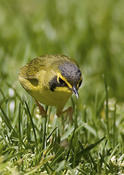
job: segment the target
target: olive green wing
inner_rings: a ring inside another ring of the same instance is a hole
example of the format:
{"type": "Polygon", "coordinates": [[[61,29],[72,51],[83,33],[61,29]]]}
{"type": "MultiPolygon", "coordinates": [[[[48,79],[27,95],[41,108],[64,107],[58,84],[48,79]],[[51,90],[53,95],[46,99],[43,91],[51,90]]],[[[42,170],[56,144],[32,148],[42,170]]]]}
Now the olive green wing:
{"type": "Polygon", "coordinates": [[[19,73],[19,77],[18,77],[21,84],[24,88],[28,91],[32,89],[38,85],[39,81],[37,75],[38,72],[42,70],[46,70],[45,64],[46,66],[46,61],[44,57],[40,58],[40,57],[37,58],[35,58],[32,60],[27,64],[21,68],[19,73]]]}
{"type": "Polygon", "coordinates": [[[23,67],[21,69],[19,75],[20,76],[26,79],[31,79],[36,78],[37,73],[42,70],[47,71],[51,69],[56,70],[58,66],[58,65],[62,64],[62,62],[66,61],[70,61],[70,60],[67,56],[61,55],[47,55],[43,56],[35,58],[32,60],[27,64],[23,67]]]}
{"type": "Polygon", "coordinates": [[[41,70],[45,70],[45,59],[42,58],[42,59],[38,57],[39,58],[35,58],[32,60],[27,64],[23,67],[21,69],[19,75],[26,79],[29,79],[36,78],[36,74],[41,70]]]}

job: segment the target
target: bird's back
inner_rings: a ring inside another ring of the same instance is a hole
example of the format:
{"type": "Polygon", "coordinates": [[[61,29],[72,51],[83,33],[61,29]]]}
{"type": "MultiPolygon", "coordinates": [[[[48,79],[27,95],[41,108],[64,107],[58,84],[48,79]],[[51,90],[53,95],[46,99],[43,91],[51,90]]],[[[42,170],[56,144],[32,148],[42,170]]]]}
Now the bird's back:
{"type": "Polygon", "coordinates": [[[58,69],[58,65],[59,65],[65,62],[66,61],[70,62],[70,59],[67,57],[63,55],[46,55],[44,56],[43,56],[35,58],[28,63],[23,67],[22,67],[20,71],[19,76],[26,78],[31,78],[35,77],[36,74],[41,70],[48,70],[49,68],[52,69],[52,68],[54,69],[58,69]]]}

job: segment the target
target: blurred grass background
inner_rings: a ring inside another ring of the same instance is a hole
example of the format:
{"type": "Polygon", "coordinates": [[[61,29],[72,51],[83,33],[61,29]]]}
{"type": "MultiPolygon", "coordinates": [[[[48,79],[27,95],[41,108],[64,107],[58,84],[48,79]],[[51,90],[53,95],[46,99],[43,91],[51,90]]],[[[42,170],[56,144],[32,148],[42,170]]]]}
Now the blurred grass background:
{"type": "MultiPolygon", "coordinates": [[[[93,127],[94,130],[85,126],[89,130],[91,131],[91,135],[84,132],[86,137],[82,138],[84,144],[93,143],[104,135],[105,135],[106,126],[104,126],[103,122],[105,115],[104,106],[105,94],[105,88],[103,74],[107,83],[109,96],[113,108],[110,114],[110,127],[113,127],[113,116],[118,117],[117,124],[117,135],[112,135],[116,130],[111,130],[111,139],[113,139],[113,147],[120,143],[121,151],[123,150],[124,133],[123,132],[123,117],[124,83],[123,77],[124,75],[124,11],[123,9],[124,5],[124,0],[95,0],[92,2],[89,0],[68,0],[34,0],[0,0],[0,87],[2,96],[0,98],[2,105],[3,98],[7,93],[7,99],[10,92],[8,86],[14,87],[20,96],[24,94],[23,89],[19,86],[17,78],[18,76],[19,68],[33,58],[45,54],[64,54],[75,59],[77,61],[81,68],[84,79],[83,87],[80,90],[80,97],[77,103],[77,108],[83,111],[83,120],[93,127]],[[117,110],[117,116],[115,115],[116,107],[113,107],[113,99],[119,103],[117,110]],[[89,105],[92,108],[88,109],[89,105]],[[104,117],[100,119],[99,117],[104,117]]],[[[9,109],[4,105],[4,110],[9,114],[9,109]]],[[[13,120],[15,127],[17,118],[11,118],[13,120]]],[[[30,101],[29,107],[34,103],[30,101]]],[[[19,111],[16,107],[15,111],[19,111]]]]}
{"type": "Polygon", "coordinates": [[[91,98],[95,92],[101,90],[103,86],[103,82],[102,75],[105,74],[108,80],[108,84],[111,89],[110,91],[111,95],[116,97],[120,100],[123,100],[124,96],[123,90],[124,86],[123,76],[124,74],[124,60],[123,56],[124,44],[124,33],[123,35],[124,27],[123,10],[124,2],[121,0],[118,1],[114,0],[106,0],[102,1],[94,0],[92,4],[89,0],[79,1],[69,0],[71,1],[43,0],[26,0],[28,1],[20,0],[1,0],[0,3],[0,68],[1,74],[7,74],[9,80],[13,82],[17,80],[17,73],[20,67],[26,63],[29,59],[44,54],[64,54],[77,59],[77,61],[81,66],[84,77],[84,83],[86,83],[82,93],[86,94],[86,98],[91,98]]]}

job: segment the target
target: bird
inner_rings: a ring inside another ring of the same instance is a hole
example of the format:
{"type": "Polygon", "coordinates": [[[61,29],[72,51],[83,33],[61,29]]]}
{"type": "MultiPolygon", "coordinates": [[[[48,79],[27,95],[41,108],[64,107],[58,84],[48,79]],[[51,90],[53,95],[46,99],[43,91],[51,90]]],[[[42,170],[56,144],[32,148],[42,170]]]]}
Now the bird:
{"type": "Polygon", "coordinates": [[[33,59],[28,63],[20,69],[18,77],[19,81],[22,86],[35,100],[41,112],[41,114],[46,114],[42,104],[44,104],[48,106],[55,106],[57,110],[56,114],[59,116],[62,114],[64,106],[73,93],[78,99],[78,91],[82,83],[82,74],[79,67],[75,61],[71,58],[67,56],[63,55],[42,55],[44,56],[40,56],[33,59]]]}

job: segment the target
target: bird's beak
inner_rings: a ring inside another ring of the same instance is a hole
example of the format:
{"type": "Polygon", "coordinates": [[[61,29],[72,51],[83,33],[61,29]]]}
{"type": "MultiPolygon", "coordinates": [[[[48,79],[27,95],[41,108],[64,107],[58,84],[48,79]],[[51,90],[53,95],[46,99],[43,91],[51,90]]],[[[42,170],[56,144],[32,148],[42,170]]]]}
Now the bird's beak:
{"type": "Polygon", "coordinates": [[[78,99],[79,96],[77,88],[74,86],[73,86],[72,90],[73,92],[76,96],[78,99]]]}

